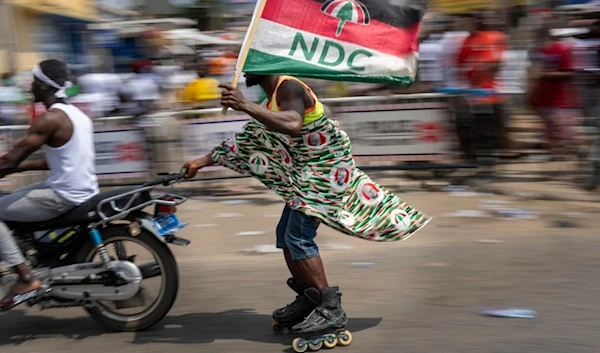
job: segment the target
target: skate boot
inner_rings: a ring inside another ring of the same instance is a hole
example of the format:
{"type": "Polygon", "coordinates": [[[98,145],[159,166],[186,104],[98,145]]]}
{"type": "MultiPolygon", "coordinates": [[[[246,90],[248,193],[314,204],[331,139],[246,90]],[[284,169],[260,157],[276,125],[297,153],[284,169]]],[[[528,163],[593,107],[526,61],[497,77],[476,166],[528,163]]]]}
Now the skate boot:
{"type": "Polygon", "coordinates": [[[297,293],[296,299],[291,303],[282,308],[276,309],[273,313],[273,320],[272,327],[275,332],[279,333],[283,332],[286,328],[290,329],[295,325],[303,321],[320,303],[320,293],[314,288],[310,288],[303,291],[301,287],[294,282],[293,278],[289,278],[287,282],[288,286],[297,293]]]}
{"type": "Polygon", "coordinates": [[[348,346],[352,340],[352,334],[346,329],[347,321],[347,317],[341,306],[341,293],[338,286],[337,287],[324,288],[321,292],[322,303],[312,311],[312,313],[302,322],[292,327],[292,332],[301,335],[293,340],[292,345],[295,352],[302,353],[309,349],[313,351],[319,350],[324,346],[331,349],[337,345],[348,346]]]}

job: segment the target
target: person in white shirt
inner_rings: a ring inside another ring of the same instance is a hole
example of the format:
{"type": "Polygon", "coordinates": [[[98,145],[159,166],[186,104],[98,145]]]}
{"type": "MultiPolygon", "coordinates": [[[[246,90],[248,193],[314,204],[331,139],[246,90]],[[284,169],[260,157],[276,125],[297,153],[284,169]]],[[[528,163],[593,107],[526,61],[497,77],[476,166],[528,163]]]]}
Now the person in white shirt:
{"type": "Polygon", "coordinates": [[[37,117],[33,120],[26,136],[7,153],[0,157],[0,178],[12,173],[33,170],[51,170],[51,175],[46,181],[26,187],[0,199],[0,255],[7,266],[13,268],[20,278],[0,302],[0,311],[11,309],[22,302],[27,294],[37,291],[42,283],[33,276],[31,267],[26,261],[8,227],[5,222],[40,222],[53,219],[67,213],[91,198],[99,192],[95,168],[95,152],[92,120],[75,106],[65,104],[66,91],[70,86],[67,66],[64,62],[57,60],[45,60],[33,69],[34,78],[31,89],[35,102],[41,102],[47,107],[47,113],[37,117]],[[27,157],[40,149],[46,153],[46,160],[26,162],[27,157]]]}
{"type": "Polygon", "coordinates": [[[145,113],[154,110],[155,106],[162,99],[159,85],[160,75],[153,74],[151,66],[147,65],[142,67],[134,67],[134,74],[123,80],[122,85],[118,91],[118,95],[130,97],[131,102],[135,102],[139,106],[139,110],[145,113]]]}
{"type": "Polygon", "coordinates": [[[442,58],[442,34],[438,32],[434,32],[429,35],[427,39],[422,42],[419,47],[419,68],[418,75],[419,81],[426,85],[426,92],[434,88],[442,86],[444,81],[442,66],[440,65],[442,58]]]}
{"type": "Polygon", "coordinates": [[[440,41],[441,47],[441,64],[444,80],[444,86],[448,88],[464,88],[468,87],[467,83],[459,74],[459,68],[457,67],[458,57],[463,46],[464,41],[469,37],[470,33],[465,31],[446,31],[443,35],[440,41]]]}
{"type": "Polygon", "coordinates": [[[82,92],[69,99],[68,103],[78,107],[92,119],[97,118],[105,117],[118,106],[119,102],[118,91],[121,85],[119,77],[115,74],[101,73],[94,73],[80,76],[77,81],[82,92]]]}

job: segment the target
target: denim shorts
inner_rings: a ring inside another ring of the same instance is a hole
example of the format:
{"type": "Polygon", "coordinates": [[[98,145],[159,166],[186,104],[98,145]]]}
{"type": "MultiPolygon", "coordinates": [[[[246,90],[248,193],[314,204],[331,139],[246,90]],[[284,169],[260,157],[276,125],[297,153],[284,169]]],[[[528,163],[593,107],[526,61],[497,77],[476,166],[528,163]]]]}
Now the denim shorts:
{"type": "Polygon", "coordinates": [[[314,239],[317,233],[317,229],[320,223],[316,218],[307,215],[298,210],[293,210],[286,205],[276,229],[276,234],[277,238],[276,243],[277,248],[284,249],[289,249],[293,260],[298,260],[312,258],[319,256],[319,251],[314,239]]]}

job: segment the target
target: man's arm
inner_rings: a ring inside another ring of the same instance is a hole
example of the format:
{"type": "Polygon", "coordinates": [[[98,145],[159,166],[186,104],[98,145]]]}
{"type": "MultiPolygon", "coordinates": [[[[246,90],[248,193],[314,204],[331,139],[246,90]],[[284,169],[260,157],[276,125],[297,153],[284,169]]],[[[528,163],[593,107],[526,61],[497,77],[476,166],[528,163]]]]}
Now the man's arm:
{"type": "MultiPolygon", "coordinates": [[[[227,106],[238,111],[243,111],[273,130],[293,136],[298,134],[302,127],[305,108],[304,99],[305,92],[303,87],[295,81],[285,81],[280,87],[278,91],[277,98],[281,112],[276,112],[263,108],[256,104],[247,100],[240,91],[229,85],[222,83],[219,87],[228,89],[223,93],[221,102],[223,106],[227,106]]],[[[215,164],[211,153],[200,158],[185,162],[182,168],[187,169],[185,178],[189,179],[194,177],[197,173],[199,169],[215,164]]]]}
{"type": "Polygon", "coordinates": [[[56,121],[53,119],[47,113],[36,118],[30,128],[26,137],[19,142],[6,154],[0,157],[0,177],[2,177],[15,172],[19,169],[19,165],[29,156],[40,148],[44,144],[47,142],[57,129],[56,121]]]}
{"type": "Polygon", "coordinates": [[[277,95],[280,111],[276,112],[267,109],[247,100],[239,91],[228,85],[220,85],[229,91],[223,93],[222,104],[230,107],[236,110],[245,112],[269,128],[275,131],[292,136],[296,136],[300,131],[302,127],[305,108],[304,100],[305,90],[299,83],[289,80],[280,85],[277,95]]]}
{"type": "Polygon", "coordinates": [[[28,162],[24,162],[20,164],[19,165],[13,172],[14,173],[18,173],[28,171],[41,171],[50,170],[45,159],[43,160],[28,162]]]}
{"type": "Polygon", "coordinates": [[[185,177],[187,179],[193,178],[197,173],[201,169],[212,165],[216,163],[212,159],[211,155],[210,153],[206,155],[197,159],[188,161],[183,164],[182,168],[187,171],[185,177]]]}

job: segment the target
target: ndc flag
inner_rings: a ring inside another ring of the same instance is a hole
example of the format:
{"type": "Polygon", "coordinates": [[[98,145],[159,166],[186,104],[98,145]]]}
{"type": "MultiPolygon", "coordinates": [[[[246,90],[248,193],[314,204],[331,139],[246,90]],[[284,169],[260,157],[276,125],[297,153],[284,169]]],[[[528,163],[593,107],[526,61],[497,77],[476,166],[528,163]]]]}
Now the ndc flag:
{"type": "Polygon", "coordinates": [[[409,84],[413,82],[416,74],[418,54],[418,34],[421,20],[427,7],[427,0],[325,0],[259,0],[242,52],[247,54],[246,60],[238,62],[238,71],[263,75],[280,74],[339,81],[354,81],[376,83],[392,83],[409,84]]]}

